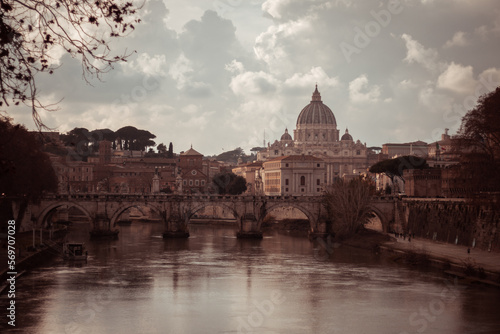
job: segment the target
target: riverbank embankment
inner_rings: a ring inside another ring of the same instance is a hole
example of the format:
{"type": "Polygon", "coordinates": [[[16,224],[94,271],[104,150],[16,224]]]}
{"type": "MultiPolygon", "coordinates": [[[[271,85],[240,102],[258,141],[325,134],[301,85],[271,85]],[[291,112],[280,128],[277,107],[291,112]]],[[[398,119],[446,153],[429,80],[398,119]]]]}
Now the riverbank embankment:
{"type": "Polygon", "coordinates": [[[500,287],[500,252],[492,252],[464,246],[430,240],[422,238],[411,238],[395,237],[391,235],[374,231],[364,230],[359,234],[349,239],[342,242],[344,245],[362,248],[386,254],[392,257],[393,261],[416,265],[427,265],[443,271],[444,274],[454,276],[464,280],[464,282],[485,284],[500,287]]]}
{"type": "Polygon", "coordinates": [[[63,228],[52,231],[43,231],[44,241],[40,244],[39,234],[35,236],[35,243],[31,232],[17,233],[14,246],[15,254],[12,258],[14,271],[8,268],[9,260],[9,254],[6,240],[2,240],[0,248],[0,289],[2,289],[2,285],[9,276],[7,273],[12,272],[20,273],[29,270],[38,266],[49,260],[55,256],[61,254],[62,250],[61,242],[67,232],[67,228],[63,228]],[[32,247],[34,243],[36,247],[32,247]]]}

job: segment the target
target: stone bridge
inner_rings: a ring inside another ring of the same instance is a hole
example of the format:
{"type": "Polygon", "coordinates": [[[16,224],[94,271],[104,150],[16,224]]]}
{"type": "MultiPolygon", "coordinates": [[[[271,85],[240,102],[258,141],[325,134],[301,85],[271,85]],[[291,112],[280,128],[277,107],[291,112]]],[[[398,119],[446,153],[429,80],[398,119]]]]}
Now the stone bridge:
{"type": "MultiPolygon", "coordinates": [[[[55,195],[45,196],[38,204],[30,204],[28,214],[25,219],[32,222],[22,222],[38,228],[46,228],[53,213],[59,208],[75,207],[82,211],[89,219],[94,230],[112,229],[125,211],[133,207],[147,207],[158,214],[165,226],[164,237],[189,237],[188,224],[191,218],[199,211],[208,206],[222,207],[227,212],[231,212],[237,222],[239,231],[238,237],[262,237],[261,227],[264,217],[273,210],[279,208],[296,208],[307,216],[310,224],[310,235],[323,236],[331,232],[321,196],[240,196],[208,195],[126,194],[72,194],[70,195],[55,195]]],[[[392,230],[397,220],[397,209],[398,199],[390,197],[373,197],[370,206],[373,213],[379,217],[384,231],[392,230]]],[[[31,229],[26,225],[24,229],[31,229]]]]}

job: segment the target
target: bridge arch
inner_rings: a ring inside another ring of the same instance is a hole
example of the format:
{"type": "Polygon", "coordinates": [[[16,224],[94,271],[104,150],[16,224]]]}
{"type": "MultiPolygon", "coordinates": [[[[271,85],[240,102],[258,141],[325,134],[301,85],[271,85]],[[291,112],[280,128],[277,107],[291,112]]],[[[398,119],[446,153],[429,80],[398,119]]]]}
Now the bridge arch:
{"type": "Polygon", "coordinates": [[[188,220],[192,218],[196,213],[205,208],[210,207],[218,207],[229,212],[233,215],[236,220],[238,220],[239,216],[235,209],[231,206],[230,206],[223,202],[217,202],[213,201],[215,202],[209,202],[197,203],[193,205],[193,206],[189,211],[189,213],[188,220]]]}
{"type": "MultiPolygon", "coordinates": [[[[314,224],[316,223],[317,219],[316,215],[315,215],[309,210],[303,206],[297,203],[293,202],[276,202],[274,203],[268,203],[266,206],[266,215],[270,213],[273,210],[281,208],[293,208],[298,210],[304,214],[307,218],[309,222],[311,229],[314,229],[314,224]]],[[[263,216],[261,220],[266,216],[263,216]]]]}
{"type": "Polygon", "coordinates": [[[389,225],[389,221],[386,216],[380,209],[373,205],[369,205],[370,214],[371,213],[372,213],[378,218],[379,218],[382,225],[382,231],[387,233],[389,225]]]}
{"type": "Polygon", "coordinates": [[[63,202],[59,202],[50,204],[44,209],[42,211],[39,215],[36,221],[37,227],[46,227],[46,221],[50,214],[55,210],[61,207],[66,206],[69,208],[73,207],[77,208],[82,212],[83,212],[90,222],[92,224],[94,218],[86,208],[76,202],[70,201],[65,201],[63,202]]]}
{"type": "Polygon", "coordinates": [[[161,218],[163,222],[165,218],[162,212],[161,208],[154,204],[145,202],[135,202],[131,203],[127,203],[122,205],[114,211],[114,213],[110,215],[110,226],[115,226],[119,217],[127,210],[131,208],[138,207],[147,207],[151,209],[157,213],[161,218]]]}

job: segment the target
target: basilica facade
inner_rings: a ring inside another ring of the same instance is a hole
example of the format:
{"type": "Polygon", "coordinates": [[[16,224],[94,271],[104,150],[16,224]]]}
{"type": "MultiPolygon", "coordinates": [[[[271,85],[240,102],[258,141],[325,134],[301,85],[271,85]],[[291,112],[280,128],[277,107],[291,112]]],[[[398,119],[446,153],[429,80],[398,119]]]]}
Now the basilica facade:
{"type": "Polygon", "coordinates": [[[316,84],[316,88],[312,95],[312,99],[309,104],[305,106],[297,117],[296,128],[293,132],[293,139],[286,128],[281,138],[273,143],[269,143],[267,148],[259,152],[256,158],[260,161],[267,161],[286,156],[307,155],[322,159],[325,163],[325,184],[331,184],[337,177],[350,177],[366,171],[369,165],[369,157],[372,152],[360,140],[355,141],[347,129],[340,138],[335,116],[330,108],[322,102],[321,96],[316,84]]]}

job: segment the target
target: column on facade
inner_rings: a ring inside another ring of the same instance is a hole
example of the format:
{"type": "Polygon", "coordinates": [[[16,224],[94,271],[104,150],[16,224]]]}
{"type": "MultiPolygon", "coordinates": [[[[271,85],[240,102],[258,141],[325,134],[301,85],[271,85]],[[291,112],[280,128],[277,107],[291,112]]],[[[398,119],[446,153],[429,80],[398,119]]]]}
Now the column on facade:
{"type": "Polygon", "coordinates": [[[309,181],[306,190],[310,195],[312,192],[313,180],[313,176],[314,176],[312,172],[310,170],[309,174],[309,178],[308,176],[309,181]]]}

